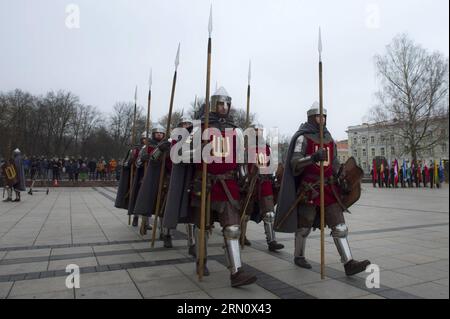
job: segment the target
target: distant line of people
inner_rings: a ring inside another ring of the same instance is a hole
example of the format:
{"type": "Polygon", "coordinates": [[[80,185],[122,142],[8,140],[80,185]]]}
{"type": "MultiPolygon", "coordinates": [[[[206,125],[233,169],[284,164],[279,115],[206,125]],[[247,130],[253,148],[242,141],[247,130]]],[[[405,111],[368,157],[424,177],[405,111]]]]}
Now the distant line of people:
{"type": "Polygon", "coordinates": [[[76,181],[97,180],[119,180],[120,176],[120,164],[113,158],[107,162],[102,156],[98,161],[94,157],[90,160],[87,158],[82,159],[82,158],[75,159],[74,157],[58,158],[57,157],[51,158],[31,156],[30,158],[25,157],[23,163],[26,179],[56,180],[60,181],[63,180],[76,181]]]}
{"type": "Polygon", "coordinates": [[[386,161],[382,161],[378,166],[374,159],[370,173],[372,180],[373,187],[386,188],[410,188],[414,187],[419,188],[421,187],[440,188],[442,183],[445,181],[444,167],[442,162],[432,161],[427,166],[426,162],[418,162],[415,166],[414,162],[409,163],[404,160],[401,166],[396,159],[390,164],[386,161]]]}

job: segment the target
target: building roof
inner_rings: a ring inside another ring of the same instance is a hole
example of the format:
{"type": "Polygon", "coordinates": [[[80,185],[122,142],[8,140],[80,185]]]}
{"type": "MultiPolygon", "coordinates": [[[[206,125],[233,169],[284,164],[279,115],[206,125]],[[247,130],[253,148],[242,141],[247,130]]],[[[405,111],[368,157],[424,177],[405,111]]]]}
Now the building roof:
{"type": "Polygon", "coordinates": [[[343,140],[341,141],[337,141],[336,143],[337,147],[337,151],[346,151],[344,152],[348,151],[348,140],[343,140]]]}

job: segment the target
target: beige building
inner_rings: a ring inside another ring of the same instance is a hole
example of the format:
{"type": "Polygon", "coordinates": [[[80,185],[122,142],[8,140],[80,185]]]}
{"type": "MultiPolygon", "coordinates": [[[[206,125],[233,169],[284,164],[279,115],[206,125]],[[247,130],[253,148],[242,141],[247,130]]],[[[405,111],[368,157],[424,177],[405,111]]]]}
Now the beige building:
{"type": "MultiPolygon", "coordinates": [[[[355,157],[359,165],[364,169],[365,173],[369,173],[370,167],[374,158],[379,156],[386,158],[389,162],[395,159],[402,160],[411,160],[411,155],[405,150],[406,144],[401,136],[399,136],[398,131],[399,122],[394,121],[387,123],[364,123],[360,125],[348,127],[348,155],[355,157]]],[[[432,135],[433,140],[439,135],[439,142],[423,151],[419,151],[417,159],[428,163],[432,160],[442,161],[448,161],[449,157],[449,143],[448,139],[449,133],[449,120],[448,115],[443,117],[434,118],[429,126],[428,130],[432,135]]]]}
{"type": "Polygon", "coordinates": [[[348,140],[344,140],[342,141],[338,141],[336,142],[337,148],[337,153],[338,159],[340,163],[344,163],[347,161],[349,157],[348,140]]]}

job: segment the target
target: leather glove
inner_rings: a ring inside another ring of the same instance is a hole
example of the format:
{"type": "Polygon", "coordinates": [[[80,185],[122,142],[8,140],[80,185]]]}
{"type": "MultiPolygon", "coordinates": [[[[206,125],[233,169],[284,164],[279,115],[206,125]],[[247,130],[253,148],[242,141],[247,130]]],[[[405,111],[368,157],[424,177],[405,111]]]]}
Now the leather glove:
{"type": "Polygon", "coordinates": [[[311,158],[312,158],[314,162],[317,162],[326,161],[328,158],[326,150],[322,148],[323,149],[319,149],[319,150],[312,154],[311,158]]]}
{"type": "Polygon", "coordinates": [[[169,151],[172,145],[172,144],[169,140],[165,140],[161,142],[158,145],[158,149],[163,152],[169,151]]]}

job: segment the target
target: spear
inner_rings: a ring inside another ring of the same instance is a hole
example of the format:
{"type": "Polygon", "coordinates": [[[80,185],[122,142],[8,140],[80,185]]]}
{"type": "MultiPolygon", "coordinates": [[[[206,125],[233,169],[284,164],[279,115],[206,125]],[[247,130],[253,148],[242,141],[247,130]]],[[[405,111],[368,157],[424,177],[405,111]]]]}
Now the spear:
{"type": "MultiPolygon", "coordinates": [[[[252,166],[252,170],[250,174],[251,178],[249,185],[248,191],[246,197],[244,201],[244,205],[241,214],[241,221],[240,219],[241,231],[242,229],[240,240],[242,248],[244,248],[244,244],[246,233],[245,235],[246,230],[245,221],[246,212],[254,189],[256,184],[256,174],[254,174],[254,166],[252,166]]],[[[248,128],[250,125],[250,107],[251,85],[251,59],[249,62],[248,75],[247,98],[246,117],[246,121],[245,128],[248,128]]],[[[245,147],[247,151],[246,155],[248,160],[248,141],[247,139],[245,147]]]]}
{"type": "MultiPolygon", "coordinates": [[[[148,150],[149,139],[150,121],[150,119],[151,101],[152,93],[151,89],[152,87],[152,69],[150,69],[149,82],[148,100],[147,113],[146,132],[146,144],[148,150]]],[[[144,175],[146,175],[147,171],[147,166],[145,166],[144,169],[145,170],[144,175]]]]}
{"type": "MultiPolygon", "coordinates": [[[[324,197],[324,163],[322,160],[320,163],[320,214],[321,246],[321,279],[324,279],[325,275],[325,234],[324,230],[325,220],[324,197]]],[[[319,98],[320,120],[320,148],[323,149],[324,143],[324,134],[323,111],[323,86],[322,63],[322,47],[321,30],[319,26],[319,39],[318,43],[319,61],[319,98]]]]}
{"type": "MultiPolygon", "coordinates": [[[[207,197],[206,191],[207,175],[207,163],[204,159],[202,163],[201,206],[200,226],[199,241],[199,269],[198,274],[200,282],[203,277],[203,273],[205,253],[205,225],[206,219],[207,197]]],[[[212,31],[212,6],[211,4],[209,18],[208,29],[209,37],[208,35],[207,62],[206,87],[204,117],[205,115],[204,126],[204,130],[208,130],[209,126],[209,110],[210,88],[211,62],[211,53],[212,41],[211,37],[212,31]]]]}
{"type": "MultiPolygon", "coordinates": [[[[150,118],[151,102],[152,90],[151,92],[152,86],[152,69],[150,69],[149,82],[148,101],[147,115],[146,130],[146,139],[148,140],[149,131],[150,127],[150,118]]],[[[148,145],[148,142],[147,143],[148,145]]]]}
{"type": "MultiPolygon", "coordinates": [[[[146,147],[146,151],[148,152],[149,144],[149,140],[150,120],[151,108],[152,86],[152,69],[150,69],[149,78],[148,102],[147,109],[146,130],[145,143],[146,147]]],[[[148,222],[148,218],[143,216],[140,232],[141,236],[146,234],[146,229],[148,222]]],[[[144,179],[148,171],[148,162],[144,167],[144,179]]]]}
{"type": "MultiPolygon", "coordinates": [[[[132,150],[131,155],[133,159],[134,153],[133,155],[134,150],[135,140],[136,121],[137,105],[137,85],[135,89],[134,102],[134,111],[133,115],[132,134],[131,138],[132,150]]],[[[133,186],[133,182],[134,166],[133,161],[131,165],[130,182],[130,200],[132,200],[133,186]]],[[[128,218],[128,225],[132,224],[131,223],[131,215],[129,215],[128,218]]]]}
{"type": "MultiPolygon", "coordinates": [[[[164,180],[165,170],[165,166],[167,154],[165,151],[162,156],[162,160],[160,174],[159,179],[158,192],[157,197],[155,214],[154,223],[152,231],[152,237],[151,246],[153,249],[155,243],[157,223],[160,212],[161,201],[163,184],[164,180]]],[[[169,109],[166,128],[166,138],[168,138],[170,134],[170,129],[172,114],[174,99],[176,85],[177,75],[177,71],[179,63],[180,49],[180,45],[179,43],[175,60],[175,68],[174,72],[173,79],[169,109]]]]}
{"type": "Polygon", "coordinates": [[[251,59],[249,62],[248,77],[247,96],[247,100],[246,119],[246,128],[248,128],[250,124],[250,102],[251,84],[251,59]]]}

